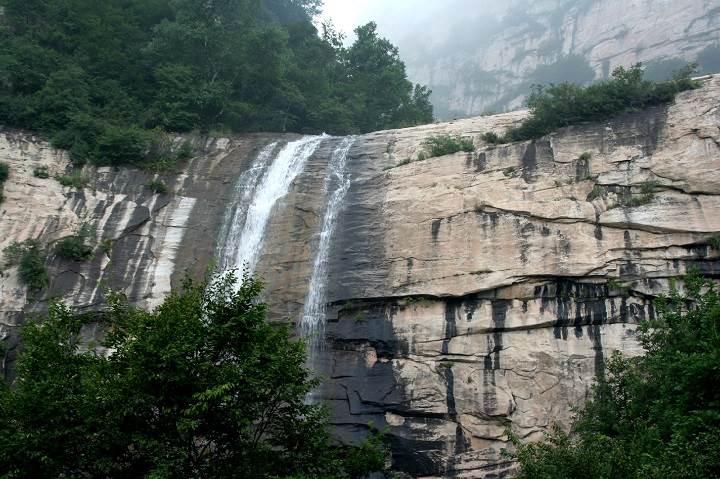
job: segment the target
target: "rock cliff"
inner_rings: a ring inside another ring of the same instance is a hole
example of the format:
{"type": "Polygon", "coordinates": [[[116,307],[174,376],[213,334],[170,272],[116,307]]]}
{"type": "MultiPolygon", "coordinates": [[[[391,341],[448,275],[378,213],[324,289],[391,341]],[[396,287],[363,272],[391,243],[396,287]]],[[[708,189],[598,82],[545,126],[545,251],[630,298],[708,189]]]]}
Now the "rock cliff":
{"type": "Polygon", "coordinates": [[[104,286],[124,290],[133,303],[152,308],[186,274],[201,275],[209,263],[248,242],[247,236],[228,240],[237,218],[255,218],[263,237],[255,250],[256,272],[265,279],[272,320],[299,322],[308,306],[309,284],[321,300],[321,321],[313,365],[325,379],[316,397],[329,403],[337,436],[351,442],[365,435],[369,422],[388,427],[395,468],[413,477],[509,477],[515,467],[499,453],[506,444],[503,433],[508,426],[526,440],[538,439],[553,422],[568,423],[571,407],[582,403],[609,353],[641,354],[634,335],[635,324],[654,315],[652,300],[692,266],[713,277],[720,276],[720,256],[707,243],[720,229],[720,77],[711,77],[700,90],[682,93],[672,106],[624,115],[608,122],[566,128],[536,141],[493,146],[482,143],[481,133],[502,131],[527,115],[523,111],[345,138],[302,138],[297,135],[247,135],[226,139],[194,139],[198,154],[178,171],[161,175],[172,194],[154,195],[146,186],[153,174],[128,168],[85,168],[89,187],[77,191],[31,174],[41,164],[55,174],[69,166],[66,154],[23,132],[3,131],[0,135],[0,160],[10,163],[11,173],[0,210],[0,247],[28,238],[39,238],[48,246],[85,220],[96,224],[98,248],[92,261],[74,264],[49,254],[50,286],[30,296],[11,267],[0,278],[0,327],[6,346],[5,365],[10,374],[17,343],[17,327],[33,312],[42,311],[50,297],[60,297],[79,309],[103,308],[104,286]],[[478,151],[412,162],[428,137],[442,132],[473,136],[478,151]],[[295,174],[262,217],[252,202],[270,176],[269,162],[284,158],[295,174]],[[319,276],[316,256],[324,247],[328,257],[319,276]]]}
{"type": "Polygon", "coordinates": [[[409,75],[413,80],[428,85],[433,91],[433,101],[439,118],[448,119],[519,107],[531,83],[543,83],[550,80],[535,76],[538,67],[553,64],[564,57],[575,55],[585,59],[596,79],[606,78],[615,67],[668,59],[694,60],[704,48],[720,45],[720,8],[716,2],[705,0],[556,0],[537,1],[516,0],[485,6],[458,16],[459,24],[455,23],[451,14],[446,26],[432,24],[430,37],[419,46],[416,38],[399,43],[407,63],[409,75]]]}

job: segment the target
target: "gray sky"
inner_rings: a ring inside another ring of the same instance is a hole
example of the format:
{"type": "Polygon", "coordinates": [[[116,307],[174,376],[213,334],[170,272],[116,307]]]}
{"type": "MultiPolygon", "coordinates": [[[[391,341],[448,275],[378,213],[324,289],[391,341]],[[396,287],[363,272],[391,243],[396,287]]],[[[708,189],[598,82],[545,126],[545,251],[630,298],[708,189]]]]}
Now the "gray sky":
{"type": "Polygon", "coordinates": [[[378,23],[378,32],[400,48],[401,56],[407,60],[426,49],[447,44],[463,44],[467,46],[474,45],[482,33],[486,18],[499,14],[501,8],[520,0],[421,0],[324,0],[324,9],[319,22],[330,20],[337,30],[347,34],[346,43],[351,43],[354,38],[353,29],[371,20],[378,23]]]}
{"type": "Polygon", "coordinates": [[[325,0],[324,10],[322,16],[322,21],[331,20],[337,29],[350,35],[353,29],[358,25],[366,22],[375,15],[374,13],[381,9],[384,3],[390,3],[386,0],[325,0]]]}

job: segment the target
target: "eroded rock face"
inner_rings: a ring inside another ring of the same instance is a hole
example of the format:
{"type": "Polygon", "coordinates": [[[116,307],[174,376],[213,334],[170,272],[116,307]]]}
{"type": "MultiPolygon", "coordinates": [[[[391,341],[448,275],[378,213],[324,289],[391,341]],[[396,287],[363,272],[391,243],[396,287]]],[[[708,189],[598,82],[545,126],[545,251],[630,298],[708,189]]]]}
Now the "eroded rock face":
{"type": "MultiPolygon", "coordinates": [[[[70,168],[67,154],[57,150],[38,138],[21,132],[1,131],[0,136],[0,160],[10,164],[10,176],[5,185],[6,200],[0,207],[0,249],[27,239],[39,239],[44,247],[50,282],[41,292],[28,292],[18,279],[17,267],[4,268],[0,282],[0,334],[7,346],[6,362],[12,362],[17,344],[17,329],[28,313],[44,311],[50,298],[59,298],[77,309],[102,309],[105,305],[106,288],[122,291],[130,301],[142,307],[151,308],[159,304],[173,285],[177,287],[186,273],[202,275],[213,257],[215,246],[214,238],[222,218],[224,207],[230,196],[235,173],[247,167],[246,163],[256,149],[269,141],[267,136],[251,135],[238,142],[224,139],[195,141],[197,150],[202,156],[193,159],[179,172],[169,172],[158,176],[168,185],[173,194],[156,195],[146,186],[155,175],[145,171],[128,168],[85,168],[83,174],[88,180],[88,187],[77,189],[63,186],[54,178],[70,168]],[[87,262],[74,262],[57,257],[53,252],[54,242],[74,233],[82,222],[88,222],[96,228],[94,257],[87,262]],[[46,167],[50,176],[46,179],[36,178],[33,173],[38,167],[46,167]]],[[[98,334],[94,328],[88,328],[88,335],[98,334]]]]}
{"type": "Polygon", "coordinates": [[[495,147],[482,145],[476,152],[429,159],[366,175],[367,162],[380,165],[415,156],[424,138],[439,131],[476,135],[501,130],[523,113],[473,119],[395,132],[382,132],[362,140],[353,158],[361,164],[336,246],[329,286],[335,308],[328,327],[325,397],[331,401],[338,430],[346,438],[356,437],[367,421],[389,426],[398,468],[418,477],[505,477],[514,469],[499,453],[507,444],[502,432],[509,426],[521,437],[534,441],[553,423],[568,424],[572,405],[583,404],[595,377],[603,372],[605,358],[617,350],[630,355],[641,354],[634,332],[636,323],[654,316],[653,297],[668,290],[668,281],[694,267],[712,276],[718,276],[718,254],[706,243],[720,228],[720,128],[717,99],[720,83],[716,76],[701,90],[682,94],[675,105],[624,116],[606,123],[568,128],[537,141],[495,147]]]}
{"type": "MultiPolygon", "coordinates": [[[[720,229],[720,77],[713,77],[699,90],[680,94],[675,105],[627,115],[608,122],[567,128],[537,141],[497,146],[485,145],[479,137],[487,131],[501,132],[527,115],[521,112],[363,135],[355,139],[346,162],[352,182],[332,236],[325,293],[328,308],[324,342],[315,366],[326,379],[317,395],[330,405],[337,437],[354,442],[367,433],[369,423],[388,428],[395,468],[414,477],[508,477],[515,466],[501,455],[507,426],[527,440],[537,440],[552,423],[568,424],[571,406],[581,404],[612,351],[641,354],[634,332],[637,323],[654,315],[652,299],[669,288],[669,282],[694,266],[710,276],[719,276],[719,256],[707,243],[720,229]],[[478,150],[403,164],[421,152],[425,138],[441,132],[473,136],[478,150]]],[[[67,156],[29,135],[5,131],[0,138],[0,160],[10,162],[11,174],[0,220],[0,245],[37,236],[49,247],[84,218],[97,225],[99,239],[112,238],[112,247],[87,263],[71,264],[49,255],[50,287],[30,298],[11,267],[2,275],[0,307],[3,332],[11,346],[16,342],[16,327],[29,311],[42,310],[51,295],[60,294],[77,308],[103,308],[103,294],[97,279],[124,290],[132,301],[147,308],[157,304],[186,272],[200,276],[219,250],[218,240],[238,179],[265,145],[296,140],[296,135],[247,135],[232,139],[194,140],[200,154],[175,174],[162,175],[175,194],[154,196],[146,187],[150,173],[129,169],[86,169],[91,188],[74,191],[32,176],[32,168],[43,163],[54,173],[67,167],[67,156]]],[[[324,189],[329,157],[344,138],[325,138],[270,216],[256,273],[266,280],[271,319],[296,322],[302,314],[329,192],[324,189]]]]}

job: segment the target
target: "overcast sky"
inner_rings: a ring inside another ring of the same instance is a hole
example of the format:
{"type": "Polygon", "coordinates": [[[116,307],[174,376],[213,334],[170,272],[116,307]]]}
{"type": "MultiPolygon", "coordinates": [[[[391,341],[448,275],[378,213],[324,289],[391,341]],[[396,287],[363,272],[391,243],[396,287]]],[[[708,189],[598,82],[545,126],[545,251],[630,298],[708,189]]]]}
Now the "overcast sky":
{"type": "Polygon", "coordinates": [[[381,3],[381,1],[375,0],[325,0],[324,9],[321,17],[322,21],[331,20],[337,29],[349,34],[355,26],[362,22],[361,18],[366,17],[369,11],[381,3]]]}
{"type": "Polygon", "coordinates": [[[492,0],[324,0],[324,8],[319,22],[330,20],[337,30],[347,34],[346,43],[351,43],[354,38],[353,29],[372,20],[377,23],[380,35],[387,38],[394,44],[398,46],[402,57],[413,57],[418,48],[422,49],[447,43],[475,43],[467,39],[468,33],[476,38],[482,28],[484,17],[496,15],[503,4],[513,0],[504,0],[500,2],[492,0]]]}

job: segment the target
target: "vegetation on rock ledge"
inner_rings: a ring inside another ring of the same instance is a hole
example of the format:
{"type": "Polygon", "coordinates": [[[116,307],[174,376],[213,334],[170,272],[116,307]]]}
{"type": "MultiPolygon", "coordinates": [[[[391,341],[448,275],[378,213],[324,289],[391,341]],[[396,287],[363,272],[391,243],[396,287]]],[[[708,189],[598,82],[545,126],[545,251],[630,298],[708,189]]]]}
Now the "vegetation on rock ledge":
{"type": "Polygon", "coordinates": [[[697,82],[690,79],[695,67],[691,65],[676,73],[671,81],[655,82],[644,79],[642,66],[639,64],[627,69],[620,67],[614,71],[612,79],[596,83],[586,87],[568,83],[547,86],[535,86],[527,101],[532,114],[517,127],[509,129],[503,137],[490,134],[484,139],[490,143],[502,143],[540,138],[560,128],[585,122],[603,121],[623,113],[641,110],[646,108],[671,102],[679,92],[699,87],[697,82]]]}
{"type": "Polygon", "coordinates": [[[22,242],[14,242],[4,249],[5,267],[11,267],[18,266],[19,279],[24,284],[32,291],[38,291],[45,287],[49,281],[49,277],[45,265],[45,253],[40,242],[36,240],[29,239],[22,242]]]}
{"type": "Polygon", "coordinates": [[[433,136],[425,140],[424,145],[428,148],[429,157],[435,157],[447,155],[462,151],[465,152],[471,152],[476,150],[472,138],[456,135],[445,134],[441,135],[433,136]]]}

